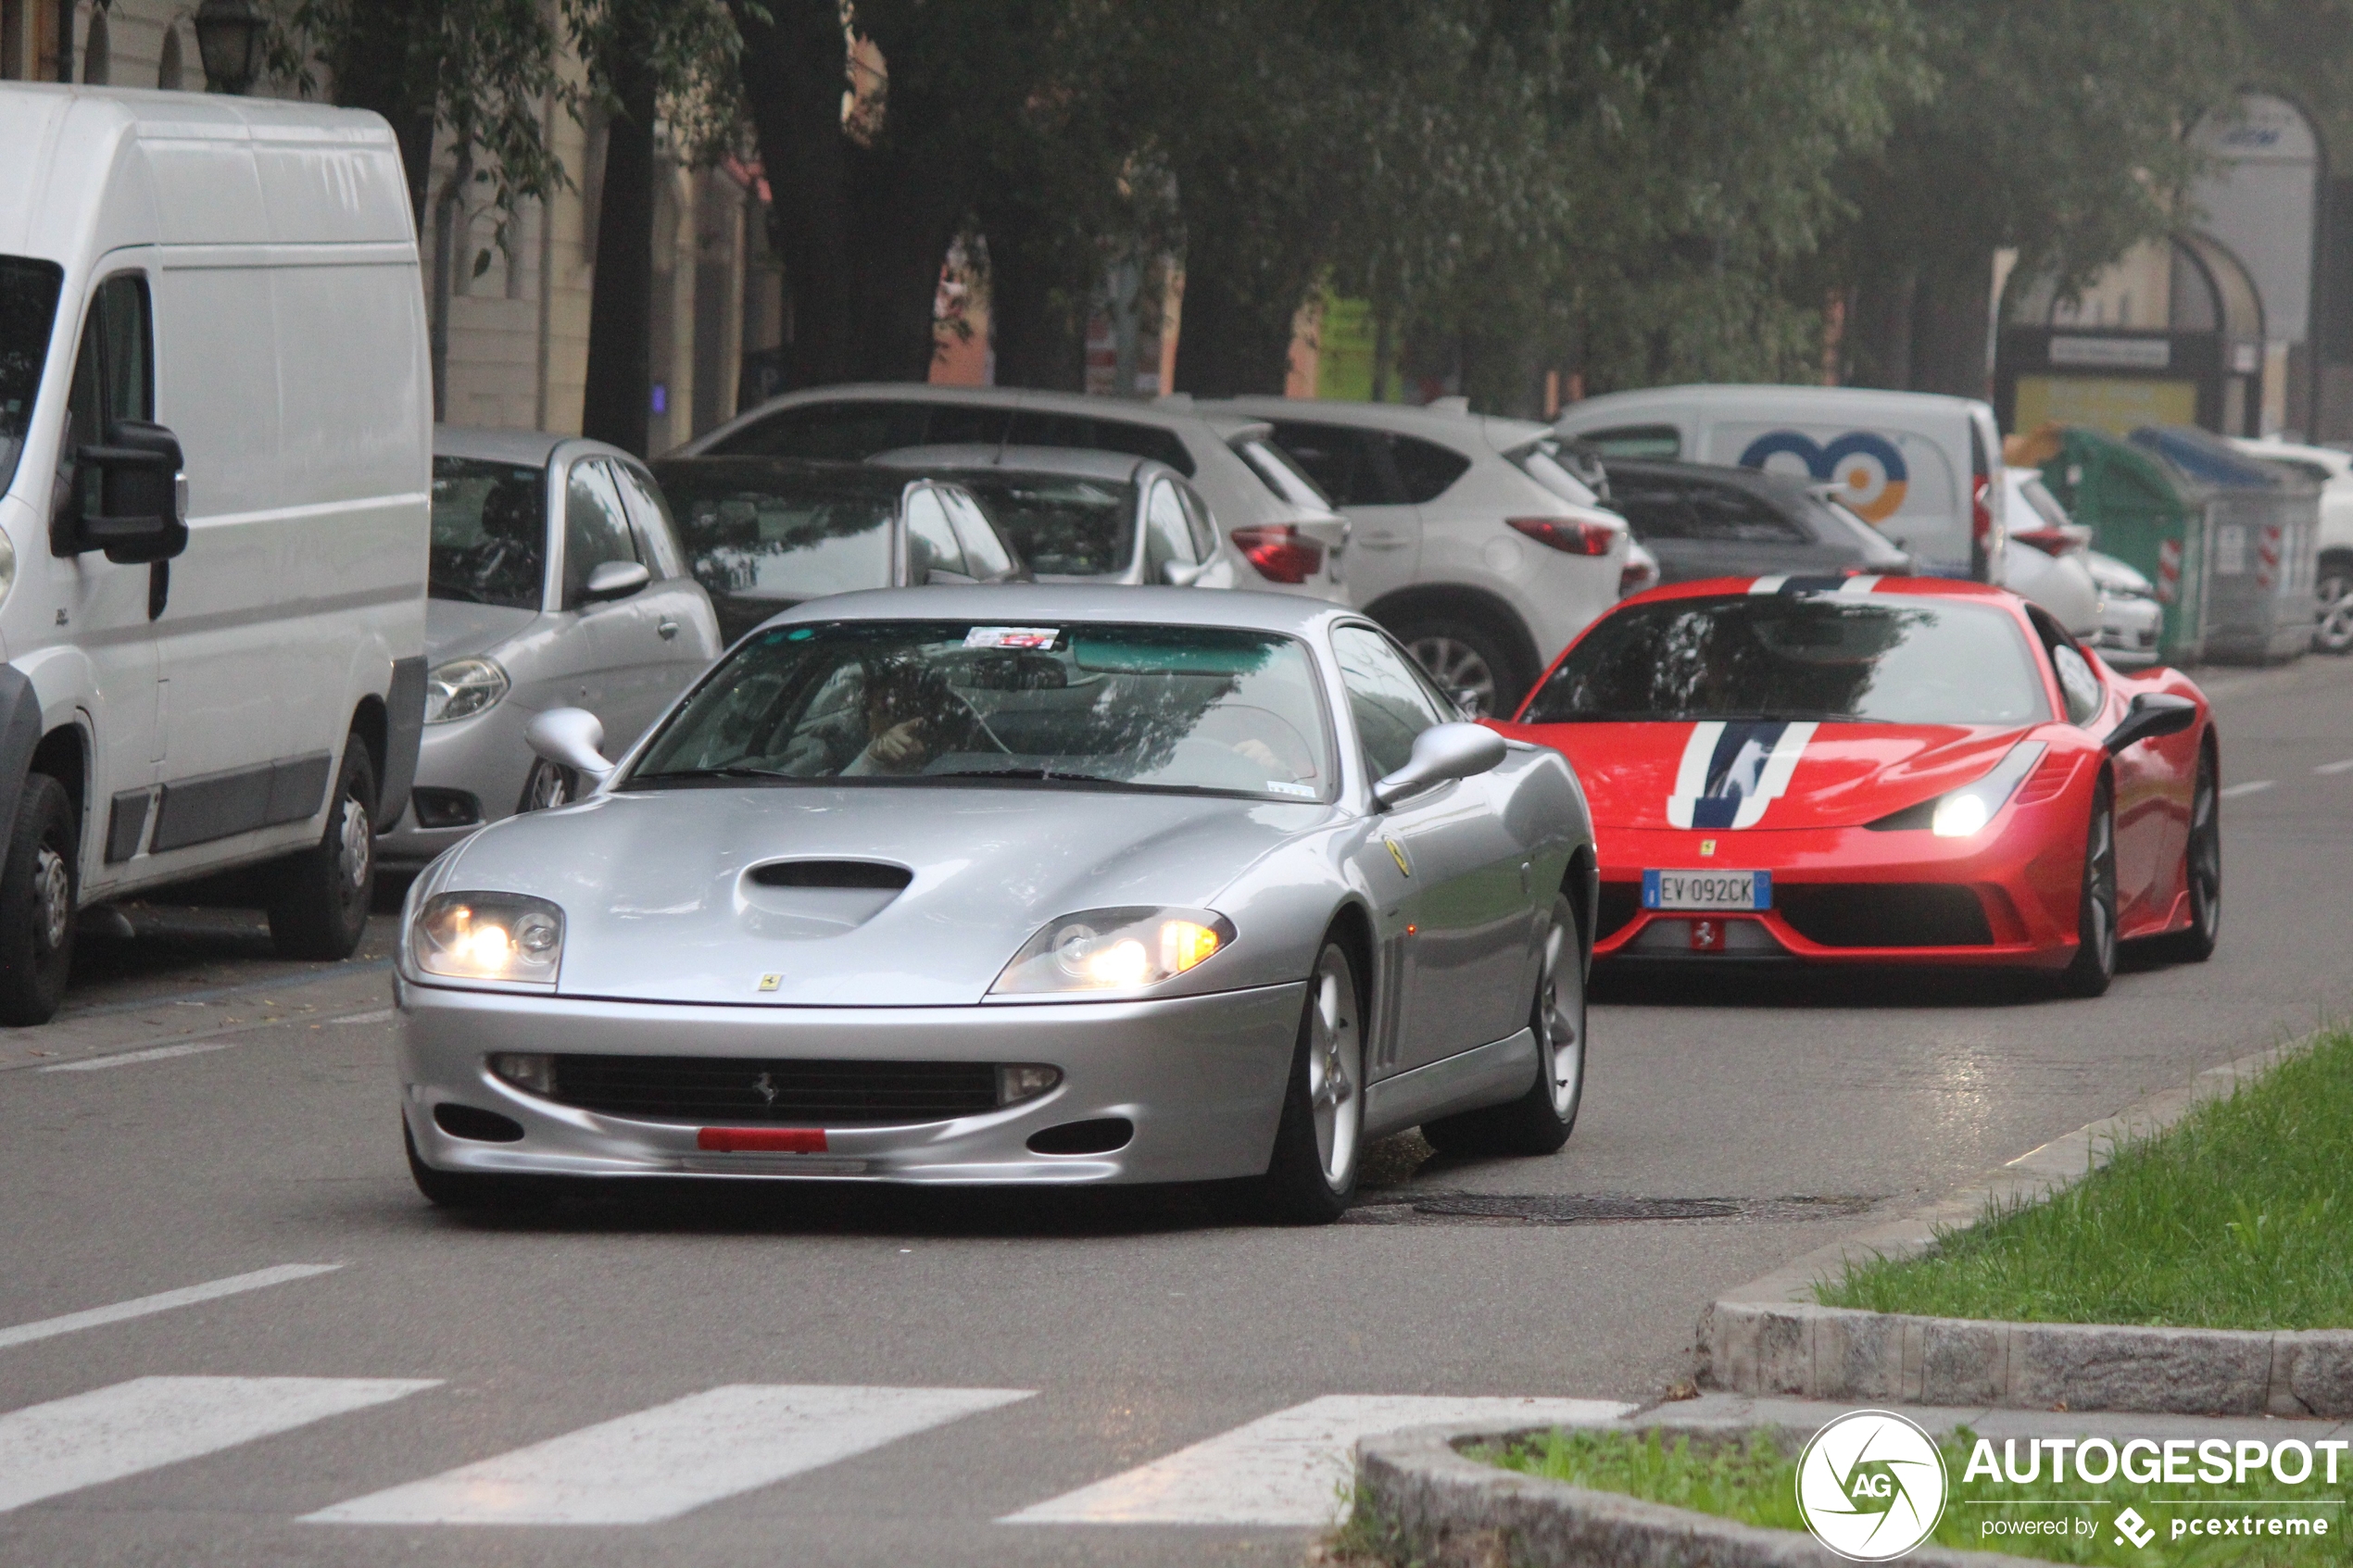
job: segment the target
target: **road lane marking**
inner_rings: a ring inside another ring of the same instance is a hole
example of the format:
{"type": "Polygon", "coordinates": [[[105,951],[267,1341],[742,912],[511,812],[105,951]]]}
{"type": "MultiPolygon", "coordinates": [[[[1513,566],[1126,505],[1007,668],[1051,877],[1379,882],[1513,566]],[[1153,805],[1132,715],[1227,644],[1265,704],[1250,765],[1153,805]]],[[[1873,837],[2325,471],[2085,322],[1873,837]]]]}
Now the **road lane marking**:
{"type": "Polygon", "coordinates": [[[6,1348],[333,1272],[346,1266],[341,1262],[322,1264],[284,1264],[39,1321],[0,1328],[0,1348],[6,1348]]]}
{"type": "Polygon", "coordinates": [[[1322,1527],[1336,1521],[1351,1474],[1351,1449],[1360,1437],[1421,1425],[1492,1422],[1498,1429],[1519,1425],[1592,1424],[1617,1419],[1636,1408],[1622,1402],[1567,1399],[1340,1396],[1322,1397],[1266,1416],[1139,1467],[1007,1515],[1002,1524],[1147,1524],[1322,1527]]]}
{"type": "Polygon", "coordinates": [[[159,1376],[140,1378],[0,1416],[0,1512],[241,1445],[434,1386],[439,1380],[262,1377],[159,1376]]]}
{"type": "Polygon", "coordinates": [[[2334,775],[2353,771],[2353,759],[2347,759],[2317,766],[2313,771],[2317,775],[2334,775]]]}
{"type": "Polygon", "coordinates": [[[241,1042],[224,1039],[206,1043],[173,1045],[45,1065],[35,1070],[42,1073],[91,1072],[150,1061],[203,1054],[227,1049],[241,1042]]]}
{"type": "Polygon", "coordinates": [[[723,1386],[306,1515],[308,1522],[357,1524],[541,1524],[609,1525],[649,1524],[673,1518],[709,1503],[843,1460],[950,1421],[1032,1397],[1033,1390],[737,1385],[723,1386]]]}
{"type": "Polygon", "coordinates": [[[2249,796],[2273,788],[2276,781],[2265,779],[2246,782],[2219,790],[2219,798],[2229,799],[2249,796]]]}

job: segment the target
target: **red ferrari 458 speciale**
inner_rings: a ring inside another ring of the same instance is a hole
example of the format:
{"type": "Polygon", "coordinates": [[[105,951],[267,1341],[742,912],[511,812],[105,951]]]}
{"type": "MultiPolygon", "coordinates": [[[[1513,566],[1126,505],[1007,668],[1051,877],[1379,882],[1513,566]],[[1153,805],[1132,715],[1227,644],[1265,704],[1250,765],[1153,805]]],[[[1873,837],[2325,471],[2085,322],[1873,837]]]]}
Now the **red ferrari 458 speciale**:
{"type": "Polygon", "coordinates": [[[1569,646],[1503,732],[1564,751],[1589,796],[1601,864],[1594,958],[1718,963],[1749,960],[2028,967],[2050,972],[2073,993],[2098,995],[2114,974],[2119,940],[2155,939],[2180,959],[2209,956],[2221,915],[2218,737],[2205,696],[2178,671],[2119,675],[2033,605],[1994,587],[1933,578],[1723,578],[1661,588],[1618,603],[1569,646]]]}

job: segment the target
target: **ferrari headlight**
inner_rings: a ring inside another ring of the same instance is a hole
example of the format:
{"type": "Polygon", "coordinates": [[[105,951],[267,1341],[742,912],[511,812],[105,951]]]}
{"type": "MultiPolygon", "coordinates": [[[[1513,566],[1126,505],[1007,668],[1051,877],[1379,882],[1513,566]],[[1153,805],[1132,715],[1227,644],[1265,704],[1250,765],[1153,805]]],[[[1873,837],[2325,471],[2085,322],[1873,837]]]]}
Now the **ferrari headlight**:
{"type": "Polygon", "coordinates": [[[991,995],[1136,990],[1154,985],[1197,967],[1235,940],[1234,927],[1224,917],[1206,910],[1155,908],[1124,908],[1087,911],[1051,922],[1026,943],[992,986],[991,995]]]}
{"type": "Polygon", "coordinates": [[[510,683],[507,672],[495,660],[478,657],[465,657],[444,662],[428,671],[424,723],[431,724],[452,722],[489,709],[509,691],[510,683]]]}
{"type": "Polygon", "coordinates": [[[1993,770],[1978,781],[1937,798],[1929,823],[1934,835],[1944,838],[1967,838],[1984,829],[2042,758],[2046,748],[2041,742],[2024,742],[2014,746],[1993,770]]]}
{"type": "Polygon", "coordinates": [[[409,931],[411,958],[417,969],[427,974],[466,980],[553,986],[562,955],[564,922],[561,909],[547,900],[520,895],[497,893],[454,893],[434,896],[421,908],[409,931]]]}

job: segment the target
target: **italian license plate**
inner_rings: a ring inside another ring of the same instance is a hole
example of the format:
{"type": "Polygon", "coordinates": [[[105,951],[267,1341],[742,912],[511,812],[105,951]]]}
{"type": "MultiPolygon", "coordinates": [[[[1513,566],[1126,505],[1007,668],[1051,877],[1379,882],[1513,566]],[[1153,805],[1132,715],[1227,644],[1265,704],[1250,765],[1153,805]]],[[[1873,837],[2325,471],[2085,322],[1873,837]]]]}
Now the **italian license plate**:
{"type": "Polygon", "coordinates": [[[1650,870],[1643,872],[1642,904],[1645,909],[1675,910],[1764,910],[1771,908],[1771,873],[1761,871],[1698,871],[1650,870]]]}

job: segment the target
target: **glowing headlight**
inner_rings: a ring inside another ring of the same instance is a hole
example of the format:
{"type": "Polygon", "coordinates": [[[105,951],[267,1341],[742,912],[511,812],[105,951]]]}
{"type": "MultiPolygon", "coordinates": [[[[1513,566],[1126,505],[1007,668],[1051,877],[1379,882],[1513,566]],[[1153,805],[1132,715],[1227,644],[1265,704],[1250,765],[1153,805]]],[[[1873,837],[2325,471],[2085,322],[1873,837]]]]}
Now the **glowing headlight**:
{"type": "Polygon", "coordinates": [[[469,657],[445,661],[428,671],[425,724],[451,722],[484,711],[496,704],[510,689],[510,679],[503,668],[491,659],[469,657]]]}
{"type": "Polygon", "coordinates": [[[424,904],[410,929],[410,954],[417,969],[427,974],[460,979],[553,986],[560,967],[563,942],[563,914],[556,904],[528,896],[496,893],[438,894],[424,904]]]}
{"type": "Polygon", "coordinates": [[[1234,940],[1234,927],[1223,917],[1206,910],[1132,908],[1087,911],[1051,922],[1026,943],[993,985],[992,995],[1135,990],[1156,985],[1200,965],[1234,940]]]}
{"type": "Polygon", "coordinates": [[[2013,746],[1985,777],[1937,798],[1929,824],[1934,835],[1944,838],[1967,838],[1984,829],[2042,758],[2047,748],[2040,742],[2025,742],[2013,746]]]}

